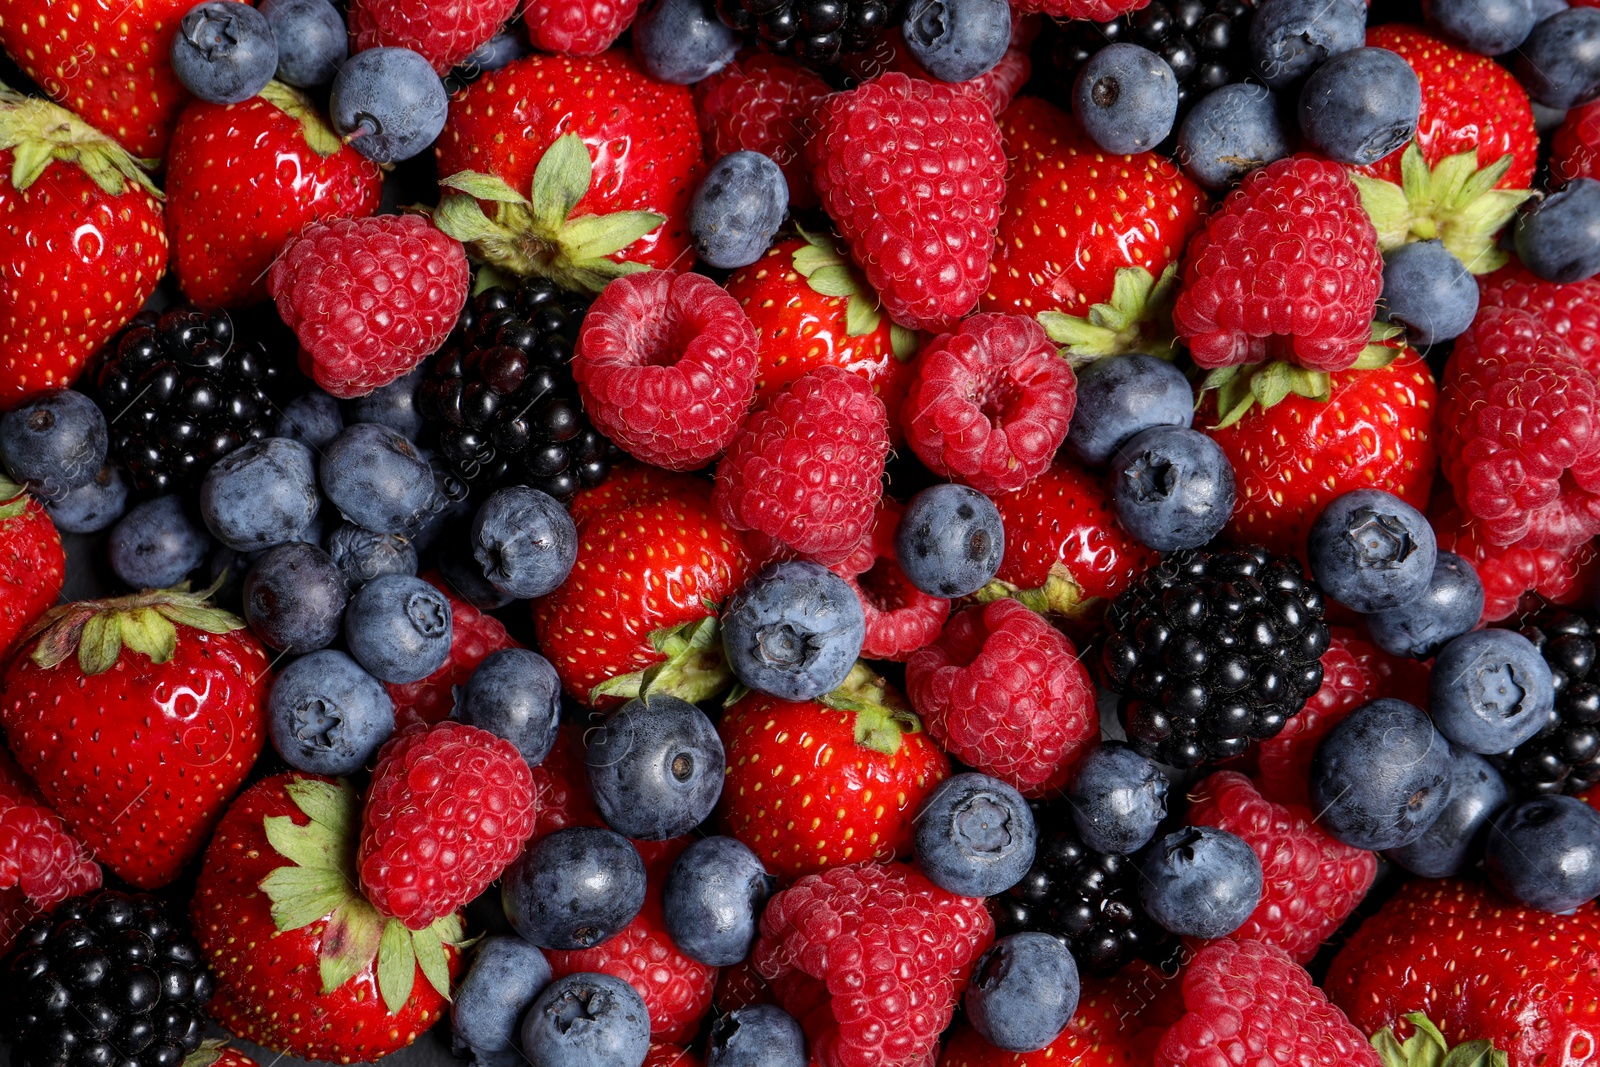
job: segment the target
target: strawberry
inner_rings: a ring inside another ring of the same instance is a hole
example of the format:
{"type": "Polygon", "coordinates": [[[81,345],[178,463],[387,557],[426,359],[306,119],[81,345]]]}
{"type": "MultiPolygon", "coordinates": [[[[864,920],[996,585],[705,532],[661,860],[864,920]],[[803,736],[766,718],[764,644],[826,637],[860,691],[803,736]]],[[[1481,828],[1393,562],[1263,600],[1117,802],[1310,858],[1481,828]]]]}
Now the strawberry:
{"type": "Polygon", "coordinates": [[[65,576],[65,558],[59,534],[53,522],[38,500],[4,477],[0,477],[0,651],[8,650],[19,635],[41,614],[58,601],[65,576]]]}
{"type": "Polygon", "coordinates": [[[378,166],[343,144],[304,94],[273,81],[259,95],[237,105],[223,106],[197,101],[182,112],[170,148],[165,186],[169,205],[166,218],[175,274],[188,299],[203,306],[239,307],[268,300],[265,274],[286,241],[314,221],[371,215],[378,207],[383,178],[378,166]]]}
{"type": "Polygon", "coordinates": [[[206,604],[203,595],[167,589],[107,600],[73,602],[49,611],[32,627],[6,672],[0,699],[0,720],[16,759],[72,830],[110,871],[142,889],[167,885],[199,850],[261,751],[265,727],[263,705],[271,678],[265,650],[236,617],[206,604]]]}
{"type": "MultiPolygon", "coordinates": [[[[130,320],[154,290],[164,271],[168,248],[158,190],[123,148],[59,106],[0,89],[0,206],[0,268],[4,279],[0,295],[0,407],[9,407],[38,392],[70,386],[88,358],[130,320]]],[[[0,23],[5,22],[5,0],[0,0],[0,23]]]]}
{"type": "Polygon", "coordinates": [[[307,1059],[349,1062],[375,1060],[406,1046],[443,1015],[452,979],[459,973],[464,932],[460,914],[446,914],[421,931],[410,931],[397,919],[385,919],[357,891],[356,853],[361,819],[358,798],[347,784],[290,772],[263,779],[241,794],[220,823],[202,864],[190,911],[196,936],[218,983],[209,1011],[232,1033],[274,1051],[307,1059]]]}
{"type": "Polygon", "coordinates": [[[209,1039],[204,1041],[199,1049],[185,1057],[182,1062],[182,1067],[261,1067],[256,1061],[237,1048],[227,1045],[223,1040],[209,1039]]]}

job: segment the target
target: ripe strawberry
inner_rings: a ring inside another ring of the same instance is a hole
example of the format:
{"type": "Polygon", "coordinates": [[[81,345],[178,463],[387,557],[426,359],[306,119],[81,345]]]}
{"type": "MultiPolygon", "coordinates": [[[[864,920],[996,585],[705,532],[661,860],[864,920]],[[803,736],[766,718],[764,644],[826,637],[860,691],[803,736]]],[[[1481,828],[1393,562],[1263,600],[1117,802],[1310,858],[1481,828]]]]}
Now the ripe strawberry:
{"type": "Polygon", "coordinates": [[[1600,373],[1600,278],[1590,278],[1567,284],[1549,282],[1534,275],[1519,263],[1512,261],[1500,270],[1479,279],[1480,307],[1494,306],[1522,309],[1534,314],[1543,326],[1566,340],[1582,364],[1592,374],[1600,373]]]}
{"type": "Polygon", "coordinates": [[[263,648],[236,617],[207,605],[202,596],[178,591],[160,591],[101,601],[78,601],[50,610],[35,624],[5,673],[0,719],[17,761],[72,830],[110,871],[142,889],[167,885],[199,850],[261,751],[265,726],[263,704],[271,677],[263,648]]]}
{"type": "Polygon", "coordinates": [[[729,708],[718,727],[726,751],[727,775],[719,806],[721,827],[756,852],[768,870],[785,880],[839,865],[908,856],[911,850],[913,819],[923,799],[949,774],[949,763],[892,686],[860,670],[845,682],[852,696],[835,707],[809,702],[793,703],[758,693],[748,693],[729,708]]]}
{"type": "Polygon", "coordinates": [[[344,145],[304,94],[274,81],[257,96],[231,107],[195,101],[180,116],[166,163],[167,231],[173,251],[173,269],[188,299],[203,306],[240,307],[267,301],[266,273],[286,241],[314,221],[369,216],[379,207],[383,176],[378,166],[344,145]]]}
{"type": "Polygon", "coordinates": [[[58,530],[39,501],[8,479],[0,475],[0,652],[8,651],[21,633],[60,598],[65,575],[65,557],[58,530]]]}
{"type": "Polygon", "coordinates": [[[452,632],[450,652],[444,664],[428,677],[414,683],[384,683],[393,703],[397,731],[417,722],[432,724],[449,717],[454,706],[455,688],[464,684],[484,658],[496,651],[522,646],[509,636],[503,623],[455,595],[448,583],[435,572],[426,572],[422,577],[444,593],[450,603],[452,632]]]}
{"type": "Polygon", "coordinates": [[[915,587],[899,566],[894,549],[894,537],[905,508],[887,495],[879,502],[871,535],[849,559],[833,568],[855,590],[863,610],[866,628],[861,651],[865,658],[901,661],[937,638],[950,613],[950,601],[928,595],[915,587]]]}
{"type": "Polygon", "coordinates": [[[817,193],[892,319],[910,328],[944,330],[973,308],[986,283],[1000,203],[1004,195],[1004,153],[992,113],[982,101],[953,86],[888,72],[852,90],[828,96],[817,108],[817,128],[807,145],[807,158],[817,193]]]}
{"type": "Polygon", "coordinates": [[[236,1047],[226,1045],[224,1041],[208,1039],[202,1043],[201,1048],[185,1057],[183,1061],[183,1067],[260,1067],[259,1063],[236,1047]]]}
{"type": "Polygon", "coordinates": [[[1600,177],[1600,102],[1586,104],[1568,111],[1564,119],[1551,138],[1551,171],[1556,178],[1566,183],[1580,177],[1600,177]]]}
{"type": "Polygon", "coordinates": [[[1593,541],[1586,541],[1573,549],[1533,548],[1519,543],[1501,547],[1491,542],[1481,524],[1466,518],[1446,496],[1444,510],[1430,509],[1430,520],[1437,533],[1439,550],[1455,552],[1473,565],[1486,592],[1482,622],[1500,621],[1518,612],[1524,595],[1532,593],[1549,602],[1566,605],[1593,602],[1596,581],[1600,574],[1600,556],[1593,541]]]}
{"type": "Polygon", "coordinates": [[[443,1015],[451,982],[461,969],[462,918],[448,914],[423,931],[410,931],[397,919],[384,919],[357,891],[358,798],[347,784],[289,772],[261,780],[240,795],[220,823],[201,866],[190,912],[197,939],[215,974],[217,990],[208,1010],[230,1032],[273,1051],[306,1059],[351,1062],[375,1060],[407,1046],[443,1015]]]}
{"type": "Polygon", "coordinates": [[[517,0],[351,0],[348,17],[352,53],[378,47],[402,47],[417,52],[430,62],[442,77],[490,39],[515,11],[517,0]]]}
{"type": "Polygon", "coordinates": [[[608,49],[634,20],[640,7],[640,0],[524,0],[523,15],[531,41],[536,49],[578,56],[593,56],[608,49]]]}
{"type": "MultiPolygon", "coordinates": [[[[70,386],[91,356],[136,314],[164,273],[168,247],[158,191],[131,156],[111,140],[59,106],[0,89],[0,263],[7,264],[0,304],[0,407],[8,408],[37,393],[70,386]]],[[[0,0],[0,26],[16,24],[21,15],[5,15],[6,0],[0,0]]]]}
{"type": "Polygon", "coordinates": [[[0,952],[7,951],[16,930],[34,915],[45,912],[64,899],[100,888],[103,872],[84,847],[68,830],[59,815],[51,809],[4,748],[0,748],[0,900],[5,893],[15,892],[20,913],[5,911],[6,921],[0,925],[0,952]]]}
{"type": "Polygon", "coordinates": [[[819,203],[803,158],[804,144],[813,127],[817,104],[832,91],[820,76],[792,58],[758,51],[739,58],[693,87],[701,125],[709,155],[714,159],[738,150],[759,151],[778,164],[787,181],[791,211],[814,207],[819,203]]]}

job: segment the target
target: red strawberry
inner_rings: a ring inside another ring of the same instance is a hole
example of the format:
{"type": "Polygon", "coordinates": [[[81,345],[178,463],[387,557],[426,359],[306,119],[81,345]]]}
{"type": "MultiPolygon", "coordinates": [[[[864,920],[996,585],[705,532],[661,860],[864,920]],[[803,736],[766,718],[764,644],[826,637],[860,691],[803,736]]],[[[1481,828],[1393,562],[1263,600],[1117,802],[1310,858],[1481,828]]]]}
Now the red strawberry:
{"type": "Polygon", "coordinates": [[[229,107],[198,101],[186,108],[179,120],[168,157],[165,189],[168,197],[167,226],[175,273],[188,299],[203,306],[239,307],[268,300],[265,275],[286,241],[311,222],[370,215],[379,207],[383,176],[378,166],[344,145],[307,98],[295,90],[273,81],[257,97],[229,107]]]}
{"type": "Polygon", "coordinates": [[[5,749],[0,747],[0,901],[9,893],[16,893],[18,912],[5,911],[6,921],[0,924],[0,954],[8,950],[16,929],[36,914],[46,912],[62,900],[100,887],[103,873],[83,845],[67,830],[60,816],[48,806],[5,749]]]}
{"type": "Polygon", "coordinates": [[[524,20],[533,45],[540,50],[578,56],[596,55],[608,49],[634,20],[640,7],[640,0],[525,0],[523,7],[524,20]]]}
{"type": "Polygon", "coordinates": [[[8,479],[0,475],[0,652],[8,651],[21,633],[59,599],[65,575],[65,557],[58,530],[39,501],[8,479]]]}
{"type": "Polygon", "coordinates": [[[787,179],[790,209],[797,210],[816,206],[818,200],[802,155],[818,103],[832,91],[826,82],[817,74],[790,57],[755,51],[738,59],[693,87],[702,130],[710,156],[714,159],[738,150],[760,151],[777,163],[787,179]]]}
{"type": "Polygon", "coordinates": [[[490,39],[515,10],[517,0],[352,0],[348,16],[352,53],[378,47],[401,47],[417,52],[429,61],[441,77],[490,39]]]}
{"type": "MultiPolygon", "coordinates": [[[[33,394],[72,385],[90,356],[131,319],[154,290],[164,271],[168,250],[159,192],[125,150],[68,112],[49,103],[0,89],[0,234],[0,256],[5,282],[0,292],[0,407],[10,408],[33,394]]],[[[21,17],[4,15],[7,0],[0,0],[0,26],[15,24],[21,17]]]]}
{"type": "Polygon", "coordinates": [[[1492,543],[1482,525],[1465,517],[1445,496],[1446,508],[1430,510],[1430,519],[1437,533],[1439,550],[1454,552],[1471,562],[1485,590],[1484,622],[1500,621],[1518,612],[1523,597],[1532,592],[1547,601],[1563,605],[1592,602],[1597,578],[1600,574],[1600,556],[1593,541],[1586,541],[1573,549],[1535,548],[1520,544],[1501,546],[1492,543]]]}
{"type": "Polygon", "coordinates": [[[1600,177],[1600,101],[1570,109],[1551,138],[1551,171],[1560,181],[1570,181],[1579,177],[1600,177]]]}
{"type": "Polygon", "coordinates": [[[451,649],[445,663],[427,678],[411,683],[384,683],[394,705],[397,731],[416,722],[435,723],[449,717],[454,705],[456,687],[464,684],[484,658],[496,651],[522,646],[509,636],[503,623],[455,595],[448,583],[435,572],[427,572],[422,577],[444,593],[450,603],[452,624],[451,649]]]}
{"type": "Polygon", "coordinates": [[[182,1067],[261,1067],[256,1061],[237,1048],[226,1045],[224,1041],[209,1039],[204,1041],[199,1049],[185,1057],[182,1062],[182,1067]]]}
{"type": "Polygon", "coordinates": [[[1566,340],[1582,364],[1591,374],[1600,373],[1600,278],[1590,278],[1567,284],[1551,282],[1537,277],[1514,260],[1500,270],[1479,279],[1480,307],[1494,306],[1522,309],[1534,314],[1543,326],[1566,340]]]}
{"type": "Polygon", "coordinates": [[[39,620],[5,673],[0,718],[16,759],[68,825],[110,871],[142,889],[167,885],[199,850],[261,751],[265,726],[263,704],[271,680],[266,655],[238,618],[206,605],[202,596],[176,591],[161,591],[102,601],[77,601],[52,610],[39,620]]]}

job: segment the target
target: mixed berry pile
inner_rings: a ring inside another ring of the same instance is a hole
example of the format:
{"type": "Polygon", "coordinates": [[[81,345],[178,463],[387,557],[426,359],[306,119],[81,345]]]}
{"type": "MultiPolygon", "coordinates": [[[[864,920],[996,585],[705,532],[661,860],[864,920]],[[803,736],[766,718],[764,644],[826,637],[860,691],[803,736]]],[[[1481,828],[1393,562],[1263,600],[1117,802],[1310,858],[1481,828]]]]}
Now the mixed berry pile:
{"type": "Polygon", "coordinates": [[[304,1061],[608,1067],[1581,1067],[1600,1050],[1600,0],[211,0],[0,0],[0,1060],[16,1067],[247,1067],[304,1061]]]}

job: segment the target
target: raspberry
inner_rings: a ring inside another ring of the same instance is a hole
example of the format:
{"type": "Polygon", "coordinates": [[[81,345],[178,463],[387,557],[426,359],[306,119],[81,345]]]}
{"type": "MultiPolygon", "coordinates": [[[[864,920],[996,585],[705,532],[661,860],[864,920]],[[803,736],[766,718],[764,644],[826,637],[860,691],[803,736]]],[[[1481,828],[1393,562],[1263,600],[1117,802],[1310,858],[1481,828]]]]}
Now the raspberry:
{"type": "Polygon", "coordinates": [[[679,1045],[661,1042],[654,1042],[649,1047],[642,1067],[703,1067],[703,1060],[694,1052],[679,1045]]]}
{"type": "Polygon", "coordinates": [[[1075,20],[1084,19],[1096,22],[1108,22],[1127,12],[1141,9],[1147,6],[1150,0],[1015,0],[1013,6],[1015,10],[1023,12],[1038,12],[1060,20],[1075,20]]]}
{"type": "Polygon", "coordinates": [[[818,200],[803,158],[804,145],[813,125],[817,104],[832,91],[821,77],[790,57],[757,52],[732,63],[695,86],[695,97],[709,157],[714,159],[738,150],[760,151],[778,164],[787,181],[791,211],[817,206],[818,200]]]}
{"type": "Polygon", "coordinates": [[[1035,320],[1018,316],[983,312],[963,321],[956,333],[941,335],[923,349],[901,416],[909,444],[929,468],[990,495],[1018,490],[1044,472],[1065,438],[1076,401],[1076,376],[1035,320]]]}
{"type": "Polygon", "coordinates": [[[877,511],[871,536],[843,563],[833,568],[855,591],[861,603],[865,619],[865,635],[861,654],[867,658],[900,661],[937,638],[950,613],[950,601],[925,594],[911,583],[895,559],[894,536],[904,509],[900,503],[884,496],[877,511]]]}
{"type": "Polygon", "coordinates": [[[352,43],[351,54],[375,47],[404,47],[421,54],[442,77],[491,38],[514,11],[517,0],[352,0],[348,17],[352,43]]]}
{"type": "Polygon", "coordinates": [[[817,109],[817,131],[807,144],[807,156],[817,193],[892,320],[912,329],[945,330],[972,309],[987,285],[1004,186],[1005,159],[998,127],[986,103],[958,87],[889,72],[847,92],[832,94],[817,109]]]}
{"type": "Polygon", "coordinates": [[[722,967],[714,993],[714,1005],[720,1013],[729,1013],[741,1007],[757,1004],[774,1004],[776,1000],[770,988],[747,959],[731,967],[722,967]]]}
{"type": "Polygon", "coordinates": [[[575,726],[562,726],[550,753],[531,773],[535,800],[535,820],[529,841],[570,826],[604,826],[603,821],[593,801],[587,782],[582,731],[575,726]]]}
{"type": "Polygon", "coordinates": [[[641,0],[525,0],[523,13],[529,35],[535,48],[548,52],[580,56],[594,56],[608,49],[636,18],[641,0]]]}
{"type": "Polygon", "coordinates": [[[436,573],[423,574],[424,579],[444,593],[452,609],[451,648],[445,663],[425,679],[410,683],[385,683],[394,707],[396,727],[402,728],[417,722],[432,724],[449,717],[454,707],[455,688],[465,683],[484,658],[497,651],[522,646],[509,636],[503,624],[455,595],[447,583],[436,573]]]}
{"type": "Polygon", "coordinates": [[[363,811],[358,863],[362,892],[381,913],[398,918],[412,929],[422,929],[479,895],[520,852],[534,824],[534,794],[529,769],[513,744],[478,728],[448,720],[432,726],[415,725],[396,733],[380,750],[363,811]]]}
{"type": "Polygon", "coordinates": [[[1485,606],[1481,622],[1499,621],[1516,613],[1525,594],[1533,593],[1550,602],[1563,605],[1592,601],[1599,559],[1593,542],[1586,542],[1567,552],[1552,548],[1532,548],[1521,545],[1495,546],[1488,541],[1478,524],[1464,518],[1458,509],[1451,507],[1442,515],[1430,515],[1441,551],[1452,551],[1471,562],[1485,590],[1485,606]]]}
{"type": "Polygon", "coordinates": [[[871,863],[853,867],[838,867],[803,877],[767,903],[752,960],[758,973],[771,982],[781,1004],[805,1029],[813,1061],[822,1067],[904,1067],[926,1063],[936,1050],[940,1033],[949,1022],[969,969],[993,938],[992,924],[980,898],[959,897],[940,889],[910,867],[871,863]]]}
{"type": "Polygon", "coordinates": [[[932,737],[960,761],[1014,786],[1026,796],[1039,796],[1062,785],[1080,753],[1098,736],[1099,722],[1094,689],[1071,641],[1018,601],[1004,597],[985,606],[970,608],[953,616],[936,642],[912,655],[907,664],[907,693],[932,737]]]}
{"type": "Polygon", "coordinates": [[[1581,363],[1592,373],[1600,373],[1600,278],[1591,278],[1568,284],[1555,283],[1538,278],[1519,263],[1513,262],[1480,280],[1480,307],[1494,306],[1523,309],[1535,315],[1544,327],[1562,337],[1573,349],[1581,363]]]}
{"type": "Polygon", "coordinates": [[[704,275],[652,271],[623,276],[610,282],[591,306],[577,341],[572,368],[583,404],[596,428],[626,451],[649,464],[674,470],[695,470],[726,447],[738,431],[754,397],[757,341],[754,329],[738,301],[704,275]]]}
{"type": "Polygon", "coordinates": [[[1490,544],[1569,550],[1600,533],[1600,390],[1592,376],[1580,368],[1572,348],[1528,311],[1493,307],[1480,309],[1472,327],[1457,340],[1444,372],[1439,424],[1442,466],[1462,510],[1476,521],[1490,544]]]}
{"type": "Polygon", "coordinates": [[[1315,370],[1338,371],[1353,364],[1370,340],[1370,325],[1382,286],[1382,264],[1375,233],[1346,170],[1335,162],[1292,156],[1250,173],[1207,220],[1206,228],[1190,244],[1174,314],[1176,329],[1200,367],[1215,368],[1281,357],[1315,370]]]}
{"type": "Polygon", "coordinates": [[[717,466],[714,499],[723,520],[739,530],[754,531],[827,567],[841,563],[857,549],[869,534],[879,496],[888,445],[886,409],[863,378],[829,364],[794,381],[751,418],[717,466]]]}
{"type": "MultiPolygon", "coordinates": [[[[99,888],[103,872],[90,856],[87,849],[68,831],[63,820],[39,795],[6,750],[0,747],[0,893],[17,888],[25,898],[26,912],[49,908],[64,899],[99,888]]],[[[0,940],[9,940],[4,931],[0,931],[0,940]]],[[[4,913],[9,920],[15,917],[9,911],[4,913]]]]}
{"type": "MultiPolygon", "coordinates": [[[[1028,49],[1038,34],[1037,20],[1023,14],[1013,5],[1011,42],[999,61],[987,72],[955,86],[982,98],[997,118],[1007,108],[1032,75],[1032,64],[1028,49]]],[[[937,81],[914,58],[906,45],[901,30],[895,27],[884,35],[881,45],[871,51],[847,57],[842,64],[852,76],[864,81],[890,69],[924,80],[937,81]]]]}
{"type": "Polygon", "coordinates": [[[1264,880],[1261,901],[1248,920],[1229,937],[1239,940],[1254,940],[1283,949],[1297,962],[1305,964],[1364,898],[1376,875],[1376,858],[1372,853],[1343,845],[1316,827],[1312,810],[1297,804],[1288,807],[1263,798],[1248,778],[1235,772],[1219,771],[1206,778],[1191,795],[1188,824],[1216,827],[1241,837],[1255,851],[1262,864],[1264,880]]]}
{"type": "Polygon", "coordinates": [[[320,387],[341,399],[363,395],[404,375],[443,344],[466,301],[470,272],[462,245],[414,214],[313,223],[287,242],[268,274],[268,286],[282,318],[300,340],[302,364],[320,387]]]}
{"type": "Polygon", "coordinates": [[[1581,177],[1600,177],[1600,102],[1594,102],[1567,111],[1565,118],[1552,136],[1550,167],[1554,176],[1564,182],[1581,177]]]}

